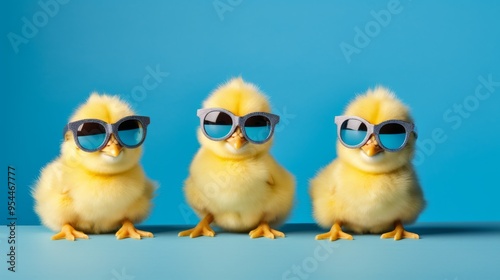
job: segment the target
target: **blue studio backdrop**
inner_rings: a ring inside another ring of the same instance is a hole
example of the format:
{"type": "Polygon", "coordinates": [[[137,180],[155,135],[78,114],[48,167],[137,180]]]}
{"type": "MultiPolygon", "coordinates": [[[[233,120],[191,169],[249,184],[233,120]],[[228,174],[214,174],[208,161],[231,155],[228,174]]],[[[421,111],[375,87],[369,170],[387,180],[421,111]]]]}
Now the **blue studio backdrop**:
{"type": "MultiPolygon", "coordinates": [[[[272,152],[276,159],[297,177],[296,205],[287,223],[313,223],[307,182],[323,167],[335,158],[336,129],[333,120],[357,94],[377,85],[389,86],[411,109],[419,131],[418,148],[414,161],[428,204],[418,221],[500,221],[500,212],[498,180],[500,97],[500,5],[495,1],[425,1],[395,0],[367,1],[257,1],[235,0],[193,1],[92,1],[60,0],[22,1],[1,1],[1,109],[3,128],[0,136],[2,179],[7,182],[7,166],[15,167],[18,224],[39,224],[30,191],[42,167],[58,156],[64,126],[72,113],[93,91],[119,95],[130,103],[139,114],[151,117],[142,163],[149,177],[159,183],[151,216],[143,223],[152,225],[193,224],[199,220],[185,202],[182,188],[191,161],[199,146],[196,137],[198,122],[196,110],[211,91],[232,77],[239,76],[259,86],[269,97],[275,113],[281,116],[272,152]]],[[[7,214],[7,183],[0,190],[0,224],[6,223],[7,214]]]]}

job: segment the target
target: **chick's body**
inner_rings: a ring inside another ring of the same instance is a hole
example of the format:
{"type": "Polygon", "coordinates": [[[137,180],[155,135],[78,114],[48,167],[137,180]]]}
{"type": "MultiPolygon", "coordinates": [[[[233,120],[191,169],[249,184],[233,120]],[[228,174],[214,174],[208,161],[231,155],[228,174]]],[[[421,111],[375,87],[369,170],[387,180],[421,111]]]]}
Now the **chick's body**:
{"type": "Polygon", "coordinates": [[[357,233],[381,233],[390,229],[394,226],[394,222],[400,220],[405,224],[414,222],[423,208],[423,197],[412,168],[407,166],[390,173],[378,174],[372,174],[361,171],[337,159],[323,170],[311,183],[312,187],[311,193],[314,203],[314,217],[321,226],[330,228],[337,221],[343,221],[343,226],[357,233]]]}
{"type": "Polygon", "coordinates": [[[59,158],[44,168],[34,195],[37,202],[36,209],[44,225],[55,231],[60,230],[65,223],[69,223],[77,229],[87,233],[99,233],[108,232],[118,229],[125,217],[135,223],[143,220],[149,213],[151,199],[153,195],[153,185],[145,177],[141,167],[137,166],[130,170],[117,176],[90,173],[59,158]]]}
{"type": "MultiPolygon", "coordinates": [[[[271,229],[269,225],[276,226],[284,221],[292,208],[295,184],[293,176],[276,162],[269,152],[271,141],[260,144],[251,143],[242,138],[238,128],[231,138],[224,141],[213,141],[204,136],[199,129],[198,136],[201,146],[191,164],[189,176],[186,180],[184,189],[187,201],[195,211],[202,219],[196,228],[182,232],[178,235],[195,237],[201,235],[212,236],[216,233],[208,226],[212,221],[221,228],[231,231],[247,231],[253,229],[250,233],[251,237],[267,237],[284,236],[281,232],[271,229]]],[[[270,107],[267,100],[253,85],[246,83],[241,79],[234,79],[214,92],[204,103],[204,108],[223,108],[238,116],[242,116],[254,112],[270,112],[270,107]]]]}
{"type": "MultiPolygon", "coordinates": [[[[411,163],[415,145],[415,137],[411,136],[406,146],[401,151],[391,152],[382,150],[373,138],[360,148],[348,148],[337,142],[337,150],[338,158],[323,169],[311,181],[310,193],[313,203],[314,217],[318,224],[324,227],[331,227],[331,232],[316,236],[319,239],[329,238],[334,241],[339,238],[352,239],[352,237],[341,230],[341,226],[358,233],[380,233],[396,227],[395,231],[382,235],[382,237],[393,237],[397,240],[404,237],[418,238],[418,235],[404,231],[402,224],[413,223],[425,206],[423,193],[411,163]],[[375,147],[376,153],[366,152],[375,147]]],[[[399,120],[412,122],[408,110],[394,95],[384,88],[378,88],[356,98],[348,107],[344,115],[361,117],[374,125],[389,120],[399,120]]]]}
{"type": "Polygon", "coordinates": [[[286,218],[292,206],[293,196],[293,177],[277,163],[268,153],[244,160],[233,160],[221,158],[206,149],[200,149],[193,161],[190,171],[191,175],[185,182],[185,190],[188,201],[201,216],[211,213],[214,217],[214,222],[222,228],[233,231],[247,231],[256,227],[262,219],[274,225],[278,225],[286,218]],[[275,182],[270,182],[271,178],[275,182]]]}
{"type": "MultiPolygon", "coordinates": [[[[142,151],[140,147],[132,149],[116,146],[117,154],[113,155],[102,152],[114,144],[109,143],[103,151],[87,152],[80,150],[76,145],[72,135],[68,132],[62,145],[61,154],[58,158],[44,167],[33,191],[35,202],[35,210],[44,225],[55,231],[62,230],[53,239],[65,238],[71,240],[78,238],[88,238],[84,233],[100,233],[113,231],[123,226],[117,234],[118,238],[132,237],[138,239],[142,236],[151,236],[153,234],[134,229],[133,224],[141,221],[146,218],[149,213],[154,190],[154,185],[146,176],[139,162],[142,151]]],[[[100,119],[109,123],[113,123],[120,119],[133,113],[126,104],[115,97],[93,94],[85,104],[80,107],[72,118],[72,121],[87,118],[100,119]]]]}

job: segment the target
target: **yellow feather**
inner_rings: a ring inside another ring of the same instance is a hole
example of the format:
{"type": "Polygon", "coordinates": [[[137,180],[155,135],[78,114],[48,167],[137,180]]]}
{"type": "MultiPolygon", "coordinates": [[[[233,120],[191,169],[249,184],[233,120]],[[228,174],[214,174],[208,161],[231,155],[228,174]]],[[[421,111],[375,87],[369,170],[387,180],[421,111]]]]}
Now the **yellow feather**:
{"type": "MultiPolygon", "coordinates": [[[[340,222],[355,232],[368,232],[379,233],[390,229],[397,220],[407,224],[415,221],[425,205],[423,194],[411,162],[415,146],[415,138],[412,136],[407,146],[398,152],[384,152],[380,159],[372,161],[365,158],[361,149],[350,149],[337,142],[337,152],[338,158],[319,172],[310,182],[310,194],[312,199],[314,217],[319,225],[330,228],[335,222],[340,222]]],[[[357,97],[347,107],[343,115],[359,116],[374,124],[393,119],[412,121],[408,108],[396,98],[394,94],[382,87],[377,88],[357,97]]]]}
{"type": "MultiPolygon", "coordinates": [[[[90,153],[82,151],[76,146],[72,136],[69,132],[61,147],[61,155],[42,169],[41,174],[33,190],[33,195],[35,199],[35,210],[43,224],[55,231],[60,229],[66,222],[84,233],[98,233],[116,230],[124,219],[128,219],[134,223],[139,222],[146,218],[150,211],[154,188],[152,182],[147,179],[139,163],[142,147],[131,149],[123,148],[121,158],[113,162],[104,159],[100,151],[90,153]]],[[[93,93],[84,105],[79,107],[70,119],[72,121],[89,118],[100,119],[109,123],[113,123],[126,116],[135,114],[128,105],[115,96],[101,95],[93,93]]]]}
{"type": "MultiPolygon", "coordinates": [[[[198,136],[201,146],[191,164],[189,176],[186,180],[184,189],[187,201],[195,210],[201,218],[210,213],[214,216],[214,222],[222,228],[233,231],[246,231],[256,227],[262,221],[277,225],[284,221],[292,208],[295,185],[293,176],[277,163],[269,153],[271,141],[259,145],[248,143],[238,152],[229,147],[227,141],[213,141],[207,138],[199,131],[198,136]]],[[[205,108],[224,108],[240,116],[257,111],[270,112],[270,105],[265,96],[260,92],[256,86],[245,82],[239,77],[216,89],[203,104],[205,108]]]]}

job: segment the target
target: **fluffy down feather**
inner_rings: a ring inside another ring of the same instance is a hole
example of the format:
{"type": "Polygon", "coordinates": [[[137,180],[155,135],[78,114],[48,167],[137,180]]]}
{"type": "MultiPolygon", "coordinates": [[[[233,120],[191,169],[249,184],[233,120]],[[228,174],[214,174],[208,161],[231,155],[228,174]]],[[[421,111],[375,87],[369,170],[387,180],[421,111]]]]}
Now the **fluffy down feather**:
{"type": "MultiPolygon", "coordinates": [[[[44,225],[55,231],[63,229],[59,235],[55,235],[54,239],[65,238],[71,240],[75,238],[87,238],[81,231],[88,233],[98,233],[109,232],[117,229],[124,224],[128,225],[139,222],[146,218],[150,211],[154,188],[153,183],[148,179],[139,163],[142,152],[142,147],[131,149],[122,147],[120,155],[113,157],[100,151],[90,153],[80,150],[76,145],[72,134],[68,131],[61,146],[61,155],[43,168],[40,176],[32,192],[35,200],[35,210],[44,225]],[[68,235],[64,229],[68,224],[71,228],[68,235]]],[[[113,123],[126,116],[135,115],[128,105],[115,96],[101,95],[93,93],[84,105],[78,108],[69,121],[73,121],[87,118],[100,119],[109,123],[113,123]]],[[[117,234],[117,238],[148,236],[153,236],[137,230],[131,233],[117,234]]]]}
{"type": "MultiPolygon", "coordinates": [[[[358,233],[380,233],[395,227],[402,228],[402,224],[411,223],[415,221],[425,205],[421,188],[411,162],[415,147],[415,138],[413,133],[406,147],[399,151],[393,152],[382,151],[375,156],[368,156],[362,148],[352,149],[345,147],[338,140],[337,147],[338,158],[319,172],[310,182],[310,194],[312,199],[314,217],[318,224],[326,228],[331,228],[330,233],[316,236],[318,239],[329,238],[333,240],[340,238],[350,239],[350,235],[345,234],[339,230],[341,226],[358,233]]],[[[347,108],[344,115],[361,117],[373,124],[377,124],[387,120],[396,119],[412,122],[408,108],[388,90],[382,87],[378,87],[362,95],[358,96],[347,108]]],[[[401,237],[409,237],[418,238],[418,235],[405,234],[401,237]]],[[[389,234],[382,237],[392,237],[396,237],[389,234]]]]}
{"type": "MultiPolygon", "coordinates": [[[[184,190],[188,202],[202,220],[195,229],[181,232],[180,236],[190,235],[192,237],[203,235],[213,236],[215,232],[208,226],[212,221],[221,228],[231,231],[246,231],[256,229],[250,233],[251,237],[265,236],[271,238],[283,234],[268,227],[277,226],[284,221],[292,208],[295,184],[293,176],[277,163],[269,153],[272,141],[261,144],[254,144],[247,142],[240,148],[233,147],[228,141],[213,141],[204,136],[202,132],[198,129],[198,138],[201,146],[193,160],[189,172],[189,176],[186,180],[184,190]]],[[[216,90],[204,103],[204,108],[223,108],[230,111],[236,115],[242,116],[252,112],[270,112],[270,105],[265,96],[259,92],[256,86],[245,82],[240,78],[235,78],[216,90]]]]}

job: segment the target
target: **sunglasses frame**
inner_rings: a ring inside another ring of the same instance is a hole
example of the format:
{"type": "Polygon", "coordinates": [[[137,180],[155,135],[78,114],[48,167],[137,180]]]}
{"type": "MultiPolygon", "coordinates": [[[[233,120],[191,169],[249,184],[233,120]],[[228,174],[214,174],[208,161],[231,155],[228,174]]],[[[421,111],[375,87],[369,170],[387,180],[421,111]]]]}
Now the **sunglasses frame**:
{"type": "Polygon", "coordinates": [[[354,116],[335,116],[335,122],[337,126],[337,135],[339,140],[345,147],[355,149],[353,148],[358,148],[366,144],[371,135],[374,135],[378,144],[382,148],[387,151],[394,152],[401,150],[405,147],[409,139],[411,132],[413,132],[416,138],[418,137],[416,129],[416,126],[412,123],[400,120],[388,120],[376,125],[372,124],[366,120],[360,117],[354,116]],[[340,134],[342,125],[345,121],[353,119],[360,121],[367,126],[367,132],[365,138],[359,144],[351,146],[345,143],[342,139],[340,134]],[[387,124],[397,124],[402,125],[405,129],[406,133],[404,142],[399,148],[395,149],[390,149],[384,146],[382,142],[379,137],[379,133],[382,127],[387,124]]]}
{"type": "Polygon", "coordinates": [[[271,113],[261,112],[253,112],[241,117],[235,115],[231,112],[225,109],[221,108],[203,108],[197,110],[197,115],[200,119],[200,127],[204,135],[208,138],[215,141],[220,141],[228,139],[235,131],[239,126],[245,139],[249,142],[256,144],[262,144],[268,141],[273,136],[275,127],[279,122],[280,118],[279,116],[271,113]],[[215,138],[208,135],[204,127],[204,121],[206,116],[210,113],[215,111],[222,112],[230,116],[232,120],[232,126],[230,130],[226,136],[219,138],[215,138]],[[248,137],[244,128],[244,124],[249,118],[256,116],[262,116],[267,118],[270,122],[271,126],[269,134],[264,140],[260,141],[254,141],[248,137]]]}
{"type": "Polygon", "coordinates": [[[147,127],[150,123],[150,118],[146,116],[142,116],[132,115],[123,118],[112,124],[103,121],[98,119],[84,119],[68,123],[65,127],[63,133],[63,137],[67,131],[71,131],[73,135],[76,145],[82,150],[88,152],[94,152],[100,150],[105,147],[109,140],[112,134],[113,134],[120,145],[124,147],[131,148],[135,148],[141,145],[145,140],[147,133],[147,127]],[[78,140],[78,134],[77,136],[78,128],[85,123],[96,123],[101,125],[104,127],[106,134],[105,138],[102,144],[98,147],[94,149],[88,149],[83,147],[78,140]],[[118,134],[118,128],[124,121],[135,120],[139,122],[142,126],[143,130],[143,136],[141,140],[138,144],[134,145],[128,145],[123,142],[120,138],[118,134]]]}

